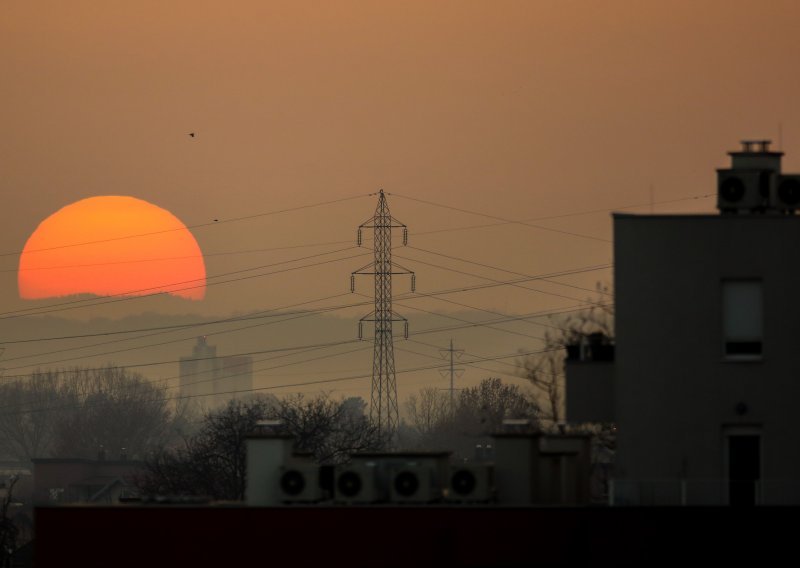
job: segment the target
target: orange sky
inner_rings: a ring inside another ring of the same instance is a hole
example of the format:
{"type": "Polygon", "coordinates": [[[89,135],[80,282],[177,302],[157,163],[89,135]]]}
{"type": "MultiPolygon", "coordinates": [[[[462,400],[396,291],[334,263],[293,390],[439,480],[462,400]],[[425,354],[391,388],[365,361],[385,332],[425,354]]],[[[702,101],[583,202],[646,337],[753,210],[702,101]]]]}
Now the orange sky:
{"type": "MultiPolygon", "coordinates": [[[[0,182],[5,214],[0,230],[1,253],[18,253],[39,222],[66,204],[95,195],[131,195],[160,205],[189,225],[212,223],[194,230],[211,275],[269,265],[347,246],[311,247],[253,253],[246,250],[354,240],[356,227],[374,211],[374,197],[232,223],[212,222],[386,190],[392,213],[409,226],[411,243],[420,248],[528,274],[542,274],[611,262],[609,209],[655,202],[654,211],[712,211],[714,199],[660,202],[715,193],[715,173],[741,138],[776,137],[781,124],[786,171],[800,172],[800,43],[797,39],[800,5],[796,1],[601,1],[356,2],[50,1],[6,0],[0,4],[0,125],[0,182]],[[485,218],[402,198],[412,197],[507,219],[555,218],[536,223],[591,239],[516,225],[436,233],[431,231],[493,222],[485,218]]],[[[368,261],[360,258],[209,288],[205,300],[163,308],[178,312],[223,313],[284,305],[348,291],[349,273],[368,261]]],[[[546,290],[562,297],[494,289],[461,298],[472,306],[514,313],[572,305],[588,292],[552,286],[546,290]]],[[[403,264],[417,270],[420,292],[478,283],[482,279],[434,268],[436,263],[502,280],[512,276],[409,249],[403,264]]],[[[0,256],[0,312],[23,307],[16,294],[16,255],[0,256]]],[[[611,278],[608,270],[561,280],[585,288],[611,278]]],[[[458,307],[430,301],[423,309],[448,312],[458,307]]],[[[154,309],[139,303],[127,312],[154,309]]]]}

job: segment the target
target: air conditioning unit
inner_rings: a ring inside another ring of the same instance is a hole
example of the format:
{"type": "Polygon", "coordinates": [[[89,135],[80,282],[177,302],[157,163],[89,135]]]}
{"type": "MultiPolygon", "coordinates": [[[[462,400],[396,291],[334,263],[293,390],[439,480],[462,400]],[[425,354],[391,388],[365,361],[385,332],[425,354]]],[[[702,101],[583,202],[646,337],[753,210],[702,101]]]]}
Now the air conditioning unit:
{"type": "Polygon", "coordinates": [[[781,175],[778,178],[774,191],[771,206],[780,210],[794,210],[800,208],[800,175],[781,175]]]}
{"type": "Polygon", "coordinates": [[[768,170],[720,169],[718,173],[718,208],[723,212],[736,212],[765,210],[769,206],[775,180],[775,172],[768,170]]]}
{"type": "Polygon", "coordinates": [[[387,501],[385,486],[381,481],[379,469],[375,463],[367,462],[337,467],[335,475],[334,496],[335,502],[349,504],[368,504],[387,501]]]}
{"type": "Polygon", "coordinates": [[[279,489],[282,503],[315,503],[324,499],[325,495],[320,485],[320,474],[319,469],[316,465],[308,464],[283,466],[280,468],[279,489]]]}
{"type": "Polygon", "coordinates": [[[489,502],[494,500],[495,493],[494,486],[494,467],[490,464],[467,464],[451,467],[448,485],[447,500],[455,502],[489,502]]]}
{"type": "Polygon", "coordinates": [[[438,482],[435,465],[427,462],[408,462],[394,468],[390,485],[390,498],[392,502],[403,503],[430,503],[441,499],[443,495],[442,488],[438,482]]]}

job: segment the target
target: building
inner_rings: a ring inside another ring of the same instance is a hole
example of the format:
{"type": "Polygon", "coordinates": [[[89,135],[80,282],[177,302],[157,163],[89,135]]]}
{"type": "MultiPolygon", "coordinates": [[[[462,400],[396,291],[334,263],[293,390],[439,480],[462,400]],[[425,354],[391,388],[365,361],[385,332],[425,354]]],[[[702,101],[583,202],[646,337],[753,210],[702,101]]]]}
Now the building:
{"type": "Polygon", "coordinates": [[[209,345],[205,336],[200,336],[193,348],[191,356],[180,358],[180,396],[197,403],[200,408],[206,409],[225,404],[228,400],[247,397],[252,389],[252,356],[234,356],[218,357],[216,346],[209,345]]]}
{"type": "Polygon", "coordinates": [[[506,431],[493,434],[494,460],[490,463],[454,463],[449,451],[360,452],[351,454],[347,464],[336,466],[318,466],[309,456],[293,453],[294,439],[286,435],[272,432],[268,426],[247,438],[246,504],[257,507],[306,504],[371,505],[447,504],[454,505],[476,504],[508,506],[554,505],[565,506],[581,506],[590,504],[590,437],[586,435],[550,435],[535,431],[506,431]]]}
{"type": "Polygon", "coordinates": [[[613,357],[594,357],[591,343],[567,356],[567,419],[573,423],[596,421],[612,422],[618,427],[612,498],[613,504],[646,505],[777,505],[800,504],[800,434],[793,402],[800,399],[800,358],[796,355],[800,334],[800,305],[795,299],[800,288],[800,265],[795,260],[795,250],[800,240],[800,217],[794,214],[800,202],[800,176],[781,174],[781,152],[770,151],[768,141],[744,141],[742,150],[731,152],[732,167],[718,170],[718,214],[692,215],[614,215],[615,349],[613,357]]]}
{"type": "Polygon", "coordinates": [[[37,507],[36,563],[47,566],[63,561],[63,557],[79,559],[82,566],[107,566],[110,558],[116,567],[152,565],[228,566],[251,565],[254,559],[268,556],[270,563],[281,566],[455,566],[476,568],[489,566],[680,565],[690,558],[699,562],[771,564],[792,554],[791,524],[785,521],[787,507],[762,507],[756,510],[717,507],[599,507],[585,505],[585,483],[579,485],[574,475],[563,475],[569,468],[585,480],[588,467],[588,437],[515,433],[498,436],[494,476],[483,476],[491,471],[487,464],[447,464],[448,452],[357,453],[350,464],[341,467],[316,466],[304,455],[293,454],[291,438],[259,432],[248,438],[247,503],[218,503],[149,500],[120,506],[37,507]],[[449,479],[448,493],[430,491],[449,479]],[[542,500],[543,490],[561,498],[557,504],[549,498],[542,500]],[[576,491],[583,485],[584,499],[576,491]]]}
{"type": "Polygon", "coordinates": [[[33,485],[32,500],[35,505],[60,505],[74,503],[114,504],[125,498],[137,494],[133,485],[133,478],[141,469],[144,463],[123,458],[118,459],[106,459],[101,453],[96,460],[75,458],[33,459],[33,485]]]}

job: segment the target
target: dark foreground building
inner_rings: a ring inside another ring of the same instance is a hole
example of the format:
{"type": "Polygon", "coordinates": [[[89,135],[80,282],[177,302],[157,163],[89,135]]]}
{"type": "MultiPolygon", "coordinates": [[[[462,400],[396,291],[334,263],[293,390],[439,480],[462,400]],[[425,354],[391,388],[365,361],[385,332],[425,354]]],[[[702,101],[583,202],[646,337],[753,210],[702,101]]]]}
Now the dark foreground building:
{"type": "Polygon", "coordinates": [[[441,506],[345,507],[295,506],[266,508],[237,506],[131,506],[109,507],[58,507],[36,509],[35,566],[65,566],[135,568],[160,566],[223,567],[268,566],[287,568],[298,566],[487,567],[627,565],[652,566],[724,565],[768,566],[797,556],[792,519],[797,514],[797,508],[604,508],[441,506]]]}
{"type": "Polygon", "coordinates": [[[795,300],[800,286],[800,267],[793,254],[800,240],[800,175],[781,172],[781,153],[769,150],[769,141],[744,141],[742,150],[731,152],[731,167],[718,170],[718,214],[670,215],[614,215],[614,260],[616,349],[614,358],[592,356],[592,346],[572,354],[567,364],[567,419],[573,423],[604,421],[617,426],[617,447],[611,496],[615,505],[800,505],[800,433],[794,401],[800,398],[800,304],[795,300]]]}

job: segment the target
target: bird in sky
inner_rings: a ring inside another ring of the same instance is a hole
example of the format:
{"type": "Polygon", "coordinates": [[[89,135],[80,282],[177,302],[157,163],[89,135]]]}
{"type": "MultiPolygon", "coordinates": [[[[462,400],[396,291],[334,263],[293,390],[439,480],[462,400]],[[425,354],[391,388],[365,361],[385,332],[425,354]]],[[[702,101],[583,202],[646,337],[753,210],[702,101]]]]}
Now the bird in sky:
{"type": "Polygon", "coordinates": [[[196,137],[196,133],[195,132],[191,132],[190,131],[189,136],[193,138],[196,137]]]}

